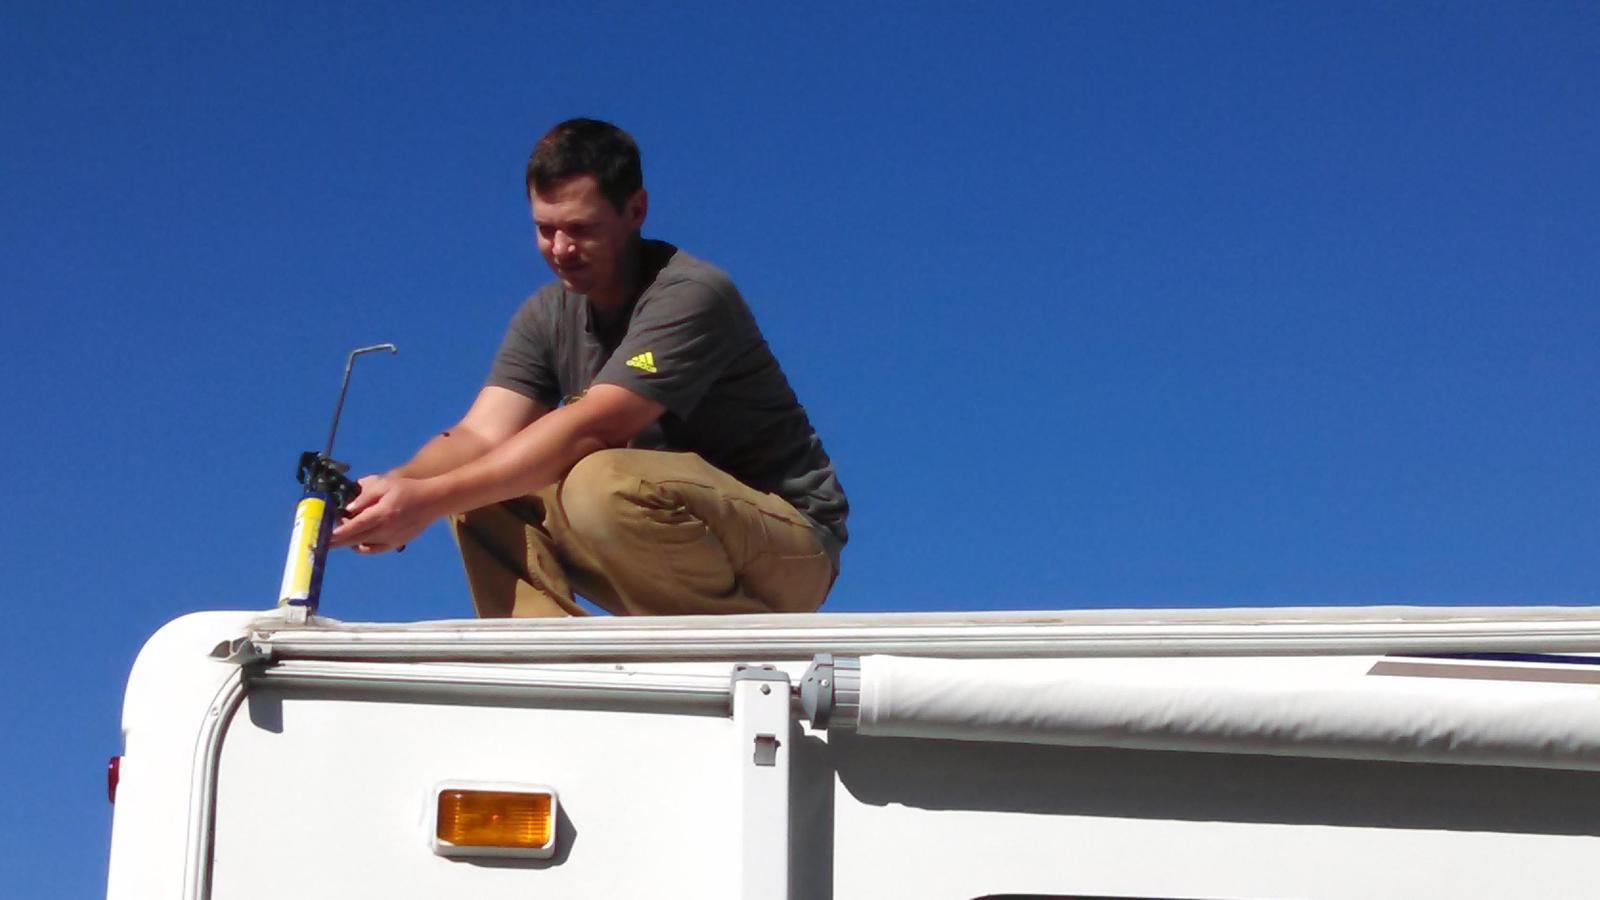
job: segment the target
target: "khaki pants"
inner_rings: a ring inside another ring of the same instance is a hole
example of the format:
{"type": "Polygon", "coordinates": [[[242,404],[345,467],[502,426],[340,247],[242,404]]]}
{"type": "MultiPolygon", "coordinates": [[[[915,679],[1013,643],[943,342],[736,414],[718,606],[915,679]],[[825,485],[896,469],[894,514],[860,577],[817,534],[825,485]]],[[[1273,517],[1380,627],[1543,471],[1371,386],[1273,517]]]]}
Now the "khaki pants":
{"type": "Polygon", "coordinates": [[[684,614],[813,611],[823,602],[836,572],[809,522],[781,497],[755,491],[691,453],[622,449],[596,452],[579,461],[562,481],[538,493],[449,517],[462,556],[476,612],[480,617],[584,615],[572,598],[575,591],[613,614],[684,614]]]}

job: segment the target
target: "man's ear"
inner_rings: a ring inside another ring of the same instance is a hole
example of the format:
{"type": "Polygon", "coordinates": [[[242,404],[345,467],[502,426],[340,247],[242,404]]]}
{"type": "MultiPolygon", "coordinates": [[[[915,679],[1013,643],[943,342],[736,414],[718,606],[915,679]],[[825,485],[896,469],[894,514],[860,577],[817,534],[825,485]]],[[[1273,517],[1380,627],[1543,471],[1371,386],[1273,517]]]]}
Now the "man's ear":
{"type": "Polygon", "coordinates": [[[637,231],[641,229],[647,215],[648,207],[648,195],[645,189],[641,187],[629,198],[625,206],[624,213],[631,230],[637,231]]]}

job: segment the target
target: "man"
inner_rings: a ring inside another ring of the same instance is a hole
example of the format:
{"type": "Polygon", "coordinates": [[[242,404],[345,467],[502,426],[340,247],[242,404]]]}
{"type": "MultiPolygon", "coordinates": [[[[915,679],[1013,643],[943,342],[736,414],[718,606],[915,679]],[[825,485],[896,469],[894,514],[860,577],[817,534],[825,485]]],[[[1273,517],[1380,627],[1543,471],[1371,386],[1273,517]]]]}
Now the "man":
{"type": "Polygon", "coordinates": [[[476,610],[482,616],[582,614],[573,591],[615,614],[809,611],[819,607],[837,574],[848,506],[829,458],[740,295],[723,272],[665,243],[640,237],[648,206],[637,147],[628,135],[608,123],[576,118],[556,126],[535,145],[524,174],[540,252],[558,280],[533,294],[514,315],[484,386],[459,423],[428,441],[411,460],[383,475],[367,476],[331,542],[369,554],[402,546],[435,519],[448,516],[461,552],[476,610]]]}

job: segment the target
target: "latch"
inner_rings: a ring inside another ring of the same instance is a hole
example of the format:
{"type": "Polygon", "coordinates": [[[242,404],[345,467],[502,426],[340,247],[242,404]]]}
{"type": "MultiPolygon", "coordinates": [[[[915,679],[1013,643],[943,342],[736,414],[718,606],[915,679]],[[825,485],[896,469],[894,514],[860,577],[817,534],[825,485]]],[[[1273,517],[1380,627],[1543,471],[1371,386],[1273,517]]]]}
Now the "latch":
{"type": "Polygon", "coordinates": [[[753,763],[757,766],[776,766],[777,750],[781,743],[774,734],[757,734],[754,740],[754,752],[753,763]]]}

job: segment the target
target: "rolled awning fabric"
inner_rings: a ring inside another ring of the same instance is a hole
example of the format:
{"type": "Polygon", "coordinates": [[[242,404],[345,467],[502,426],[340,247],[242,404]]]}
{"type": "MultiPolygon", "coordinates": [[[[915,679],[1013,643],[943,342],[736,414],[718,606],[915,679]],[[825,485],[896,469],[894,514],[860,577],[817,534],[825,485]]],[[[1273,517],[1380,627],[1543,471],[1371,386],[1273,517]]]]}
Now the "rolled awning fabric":
{"type": "Polygon", "coordinates": [[[1600,688],[1593,684],[1504,682],[1471,678],[1399,678],[1374,675],[1372,658],[1337,667],[1303,668],[1281,678],[1270,667],[1236,659],[1226,666],[1151,665],[1139,660],[1120,660],[1118,665],[1076,665],[1074,660],[959,660],[870,655],[862,657],[858,733],[868,735],[1122,748],[1600,770],[1600,688]]]}

